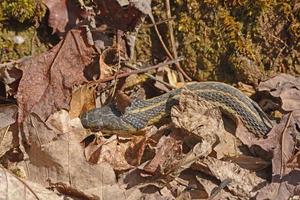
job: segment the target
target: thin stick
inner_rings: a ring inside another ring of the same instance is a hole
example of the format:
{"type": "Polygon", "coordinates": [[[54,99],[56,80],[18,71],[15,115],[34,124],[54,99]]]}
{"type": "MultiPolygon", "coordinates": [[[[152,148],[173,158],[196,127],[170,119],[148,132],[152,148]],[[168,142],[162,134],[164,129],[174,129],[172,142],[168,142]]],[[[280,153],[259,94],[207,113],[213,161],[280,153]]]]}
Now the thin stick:
{"type": "Polygon", "coordinates": [[[171,17],[157,22],[155,24],[151,23],[153,24],[147,24],[141,25],[145,28],[150,28],[154,26],[155,25],[159,25],[167,22],[172,21],[176,18],[175,17],[171,17]]]}
{"type": "MultiPolygon", "coordinates": [[[[167,54],[169,58],[173,60],[173,59],[175,60],[171,53],[169,51],[164,42],[156,24],[154,17],[152,13],[150,13],[149,16],[154,26],[154,28],[156,32],[160,42],[162,44],[163,48],[167,54]]],[[[182,74],[186,79],[190,81],[192,80],[184,71],[180,66],[178,63],[174,63],[176,67],[182,74]]]]}
{"type": "MultiPolygon", "coordinates": [[[[145,75],[149,77],[151,79],[161,83],[166,86],[173,89],[175,89],[177,88],[163,81],[158,79],[152,75],[148,73],[145,73],[145,75]]],[[[132,69],[137,70],[138,70],[138,68],[132,65],[128,64],[126,64],[126,66],[132,69]]]]}
{"type": "MultiPolygon", "coordinates": [[[[175,59],[178,57],[177,51],[175,43],[175,40],[173,26],[173,21],[168,21],[168,26],[170,38],[173,54],[175,59]]],[[[170,1],[171,0],[166,0],[167,18],[172,18],[171,14],[170,1]]]]}
{"type": "Polygon", "coordinates": [[[160,63],[156,65],[148,67],[146,67],[142,69],[134,70],[129,72],[121,73],[117,73],[116,75],[105,78],[99,80],[93,81],[91,82],[97,83],[101,83],[110,81],[115,79],[116,77],[117,79],[129,76],[133,74],[137,74],[146,72],[150,70],[155,69],[169,65],[184,60],[184,58],[182,57],[178,57],[180,58],[175,59],[162,63],[160,63]]]}

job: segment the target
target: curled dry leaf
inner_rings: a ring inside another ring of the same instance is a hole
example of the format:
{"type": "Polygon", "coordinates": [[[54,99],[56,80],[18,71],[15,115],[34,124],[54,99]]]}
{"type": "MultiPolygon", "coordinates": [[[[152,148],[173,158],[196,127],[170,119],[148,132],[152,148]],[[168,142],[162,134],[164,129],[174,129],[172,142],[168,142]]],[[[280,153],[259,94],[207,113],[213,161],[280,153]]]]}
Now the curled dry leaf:
{"type": "Polygon", "coordinates": [[[176,87],[178,82],[177,77],[177,73],[176,71],[169,68],[165,68],[165,69],[167,73],[168,81],[170,84],[171,85],[175,87],[176,87]]]}
{"type": "MultiPolygon", "coordinates": [[[[219,128],[214,125],[210,127],[210,117],[204,114],[209,114],[208,110],[213,110],[212,106],[202,101],[197,95],[187,90],[183,90],[181,94],[179,102],[179,106],[173,107],[171,113],[172,120],[176,127],[179,127],[187,131],[188,133],[193,134],[199,137],[203,135],[208,135],[211,133],[217,132],[219,128]],[[206,116],[201,118],[202,121],[199,121],[198,116],[206,116]],[[208,130],[207,131],[207,126],[212,129],[208,130]]],[[[218,115],[218,110],[214,110],[211,115],[218,115]]]]}
{"type": "Polygon", "coordinates": [[[12,174],[4,168],[0,167],[0,199],[16,199],[37,200],[41,199],[56,200],[60,200],[64,199],[64,197],[60,195],[58,195],[52,191],[46,189],[42,186],[32,182],[26,180],[26,181],[19,178],[12,174]]]}
{"type": "Polygon", "coordinates": [[[18,88],[17,98],[19,109],[18,122],[22,122],[29,113],[35,113],[44,120],[51,114],[60,109],[69,109],[69,105],[73,86],[81,84],[87,81],[84,75],[84,68],[91,63],[93,58],[94,50],[93,48],[85,43],[85,39],[84,32],[80,30],[73,30],[67,33],[66,38],[49,51],[24,62],[22,66],[23,75],[18,88]]]}
{"type": "MultiPolygon", "coordinates": [[[[6,92],[7,94],[5,95],[9,95],[12,96],[16,94],[17,90],[18,82],[21,78],[22,76],[22,72],[19,68],[18,66],[19,62],[17,63],[8,63],[7,65],[3,64],[0,65],[0,71],[1,83],[2,81],[5,85],[6,92]]],[[[24,58],[20,60],[25,60],[29,58],[24,58]]]]}
{"type": "Polygon", "coordinates": [[[282,102],[282,109],[286,111],[291,111],[295,110],[300,109],[300,77],[295,77],[291,75],[285,74],[281,74],[277,76],[264,82],[261,82],[258,87],[259,92],[260,91],[268,91],[272,96],[276,97],[280,97],[280,98],[282,102]]]}
{"type": "Polygon", "coordinates": [[[118,52],[116,48],[107,48],[107,49],[103,51],[103,52],[100,56],[99,60],[100,70],[100,80],[109,76],[112,76],[113,74],[112,66],[109,65],[116,65],[114,64],[118,63],[118,52]]]}
{"type": "Polygon", "coordinates": [[[73,118],[77,117],[82,113],[92,109],[95,108],[95,90],[97,86],[97,84],[94,84],[90,83],[92,84],[87,84],[81,87],[74,92],[72,94],[72,98],[70,104],[70,108],[69,113],[71,118],[73,118]]]}

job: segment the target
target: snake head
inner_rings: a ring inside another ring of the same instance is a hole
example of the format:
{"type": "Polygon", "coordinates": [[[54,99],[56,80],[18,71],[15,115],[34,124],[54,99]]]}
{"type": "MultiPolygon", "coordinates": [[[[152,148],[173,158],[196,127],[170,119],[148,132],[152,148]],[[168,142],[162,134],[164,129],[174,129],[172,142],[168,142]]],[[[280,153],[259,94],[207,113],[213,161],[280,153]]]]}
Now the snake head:
{"type": "Polygon", "coordinates": [[[114,107],[110,106],[105,106],[100,108],[96,108],[82,114],[80,117],[81,122],[84,128],[90,129],[93,131],[98,131],[100,130],[105,132],[106,131],[110,131],[116,129],[116,125],[120,124],[120,112],[117,111],[114,107]]]}

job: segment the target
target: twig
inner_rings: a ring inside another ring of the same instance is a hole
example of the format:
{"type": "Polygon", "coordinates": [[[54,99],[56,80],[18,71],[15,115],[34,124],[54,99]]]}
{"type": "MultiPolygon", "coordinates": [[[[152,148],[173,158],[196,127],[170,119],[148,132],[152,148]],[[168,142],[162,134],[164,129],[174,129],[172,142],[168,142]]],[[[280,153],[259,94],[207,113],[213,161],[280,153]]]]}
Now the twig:
{"type": "Polygon", "coordinates": [[[180,58],[175,59],[162,63],[160,63],[156,65],[148,67],[146,67],[142,69],[134,70],[129,72],[121,73],[117,73],[116,75],[105,78],[99,80],[93,81],[91,82],[97,83],[101,83],[113,80],[116,78],[118,79],[121,78],[129,76],[133,74],[145,73],[146,72],[150,70],[155,69],[169,65],[184,60],[184,58],[182,57],[178,57],[180,58]]]}
{"type": "MultiPolygon", "coordinates": [[[[158,79],[152,75],[148,73],[145,73],[145,75],[149,77],[151,79],[161,83],[166,86],[173,89],[175,89],[177,88],[163,81],[158,79]]],[[[126,63],[126,66],[132,69],[137,70],[138,70],[138,68],[134,66],[129,64],[130,63],[126,63]]]]}
{"type": "Polygon", "coordinates": [[[118,62],[117,73],[116,73],[114,81],[115,81],[114,86],[112,92],[112,96],[114,96],[117,86],[118,83],[117,76],[116,76],[119,72],[121,68],[121,59],[120,61],[121,57],[121,46],[120,46],[121,44],[120,43],[122,34],[124,33],[119,30],[118,29],[116,33],[117,37],[117,48],[118,58],[118,62]]]}
{"type": "Polygon", "coordinates": [[[232,179],[228,178],[224,180],[223,180],[220,185],[211,192],[211,196],[207,199],[210,200],[212,200],[216,197],[218,193],[220,193],[222,189],[223,189],[227,186],[232,182],[232,179]]]}
{"type": "MultiPolygon", "coordinates": [[[[152,13],[150,13],[149,16],[154,26],[154,28],[159,39],[159,40],[168,56],[170,59],[174,59],[174,58],[170,52],[169,51],[164,42],[156,24],[154,17],[152,13]]],[[[184,71],[180,66],[178,63],[174,63],[176,67],[182,74],[186,79],[190,81],[192,80],[184,71]]]]}
{"type": "Polygon", "coordinates": [[[154,23],[150,24],[147,24],[143,25],[143,27],[148,28],[150,28],[154,26],[154,25],[159,25],[167,22],[173,21],[175,18],[176,17],[172,17],[165,19],[155,23],[155,24],[154,23]]]}
{"type": "Polygon", "coordinates": [[[13,65],[21,63],[26,60],[32,57],[30,56],[26,56],[21,58],[20,59],[4,63],[0,64],[0,68],[4,67],[8,67],[13,65]]]}
{"type": "MultiPolygon", "coordinates": [[[[175,42],[174,32],[173,25],[173,21],[168,21],[168,26],[170,38],[171,44],[172,49],[175,60],[178,56],[175,42]]],[[[167,17],[170,18],[172,17],[171,12],[170,4],[170,0],[166,0],[166,1],[167,17]]],[[[178,64],[179,66],[181,65],[179,64],[178,64]]]]}

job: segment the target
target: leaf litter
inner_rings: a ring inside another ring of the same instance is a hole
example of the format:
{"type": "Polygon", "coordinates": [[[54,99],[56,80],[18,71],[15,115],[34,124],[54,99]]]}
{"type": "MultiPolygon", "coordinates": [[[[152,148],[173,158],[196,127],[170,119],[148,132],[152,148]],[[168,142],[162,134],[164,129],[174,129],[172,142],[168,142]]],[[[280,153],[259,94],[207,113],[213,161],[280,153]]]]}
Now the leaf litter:
{"type": "Polygon", "coordinates": [[[52,49],[37,56],[24,59],[15,67],[1,68],[1,75],[7,89],[7,95],[16,95],[18,106],[6,105],[1,108],[0,163],[8,169],[0,168],[0,191],[0,197],[36,199],[60,199],[64,198],[81,199],[260,199],[288,199],[299,194],[299,178],[300,158],[299,153],[300,117],[299,78],[284,73],[259,84],[258,91],[266,92],[279,102],[282,118],[273,128],[266,138],[258,138],[251,134],[238,119],[228,119],[218,108],[203,104],[193,92],[183,88],[178,105],[172,108],[171,121],[160,127],[147,127],[140,135],[125,137],[118,133],[109,137],[100,132],[92,132],[83,128],[78,117],[84,112],[104,103],[117,102],[122,112],[132,100],[123,95],[125,89],[134,94],[138,92],[131,82],[139,82],[139,72],[153,73],[152,82],[146,81],[138,88],[145,92],[139,98],[150,98],[179,85],[179,72],[159,65],[155,67],[137,71],[128,68],[127,45],[134,48],[134,43],[127,43],[125,31],[131,32],[143,22],[145,16],[151,14],[151,1],[106,1],[96,2],[93,8],[86,6],[80,1],[80,6],[68,1],[45,0],[50,12],[48,21],[54,32],[65,36],[52,49]],[[105,88],[110,88],[109,94],[104,92],[105,88]],[[18,118],[14,115],[18,109],[18,118]]]}

